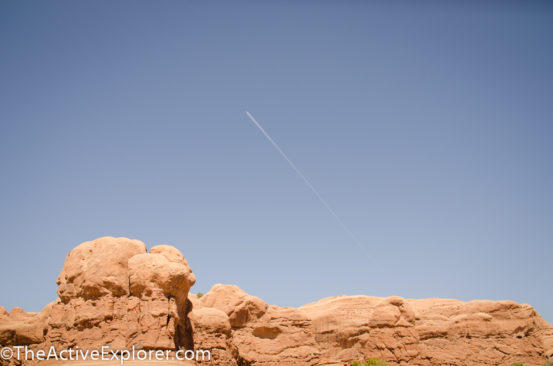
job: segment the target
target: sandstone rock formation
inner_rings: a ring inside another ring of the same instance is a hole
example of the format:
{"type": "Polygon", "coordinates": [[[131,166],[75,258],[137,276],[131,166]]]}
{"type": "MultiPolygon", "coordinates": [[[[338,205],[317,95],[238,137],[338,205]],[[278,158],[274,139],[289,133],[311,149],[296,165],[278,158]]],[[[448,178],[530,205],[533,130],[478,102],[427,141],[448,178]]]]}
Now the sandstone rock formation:
{"type": "MultiPolygon", "coordinates": [[[[18,307],[8,312],[0,306],[0,346],[26,345],[35,350],[51,347],[66,348],[96,349],[108,344],[113,349],[128,349],[132,347],[151,350],[202,349],[211,351],[212,360],[201,364],[237,366],[304,365],[342,365],[376,356],[394,365],[508,365],[514,362],[522,362],[526,365],[540,365],[553,355],[553,327],[543,320],[531,306],[507,301],[462,301],[438,299],[409,300],[398,297],[341,296],[328,298],[297,308],[284,308],[266,304],[263,300],[247,294],[235,285],[216,285],[201,298],[188,292],[196,280],[186,260],[178,250],[166,245],[155,246],[148,252],[143,242],[122,238],[105,237],[81,244],[70,252],[58,279],[58,299],[44,308],[40,313],[26,313],[18,307]]],[[[19,364],[15,361],[0,361],[0,365],[19,364]]],[[[60,363],[48,361],[52,365],[60,363]]]]}
{"type": "Polygon", "coordinates": [[[48,306],[40,313],[25,313],[16,308],[9,313],[0,312],[0,345],[27,345],[34,349],[44,349],[53,345],[59,349],[68,348],[97,349],[107,344],[113,349],[125,349],[134,346],[146,349],[166,349],[193,348],[192,328],[188,315],[192,306],[188,298],[188,291],[195,282],[195,278],[182,254],[174,248],[164,245],[152,248],[149,254],[143,242],[122,238],[105,237],[80,244],[69,253],[57,281],[59,298],[48,306]]]}
{"type": "MultiPolygon", "coordinates": [[[[234,286],[217,285],[196,303],[192,315],[198,308],[213,307],[232,317],[237,309],[243,309],[241,318],[247,320],[231,327],[231,344],[238,365],[340,365],[349,364],[353,361],[376,357],[387,361],[392,365],[510,365],[515,362],[523,362],[527,365],[540,365],[553,355],[553,328],[540,317],[531,306],[518,304],[510,301],[475,301],[465,302],[441,299],[409,300],[398,297],[381,298],[364,296],[341,296],[323,299],[296,309],[262,305],[257,298],[247,295],[234,286]]],[[[195,338],[200,342],[211,332],[195,328],[195,338]]]]}

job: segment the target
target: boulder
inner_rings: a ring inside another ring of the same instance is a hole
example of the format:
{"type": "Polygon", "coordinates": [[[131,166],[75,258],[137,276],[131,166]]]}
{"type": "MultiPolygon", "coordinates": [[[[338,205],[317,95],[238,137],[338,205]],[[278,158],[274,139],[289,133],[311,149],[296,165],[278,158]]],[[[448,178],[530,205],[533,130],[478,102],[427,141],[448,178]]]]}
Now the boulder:
{"type": "Polygon", "coordinates": [[[146,252],[146,246],[141,241],[124,238],[103,237],[92,241],[82,243],[71,251],[66,258],[63,268],[57,280],[58,288],[58,295],[65,304],[72,298],[80,297],[85,300],[96,299],[109,294],[115,296],[129,296],[128,261],[134,255],[146,252]]]}
{"type": "Polygon", "coordinates": [[[128,281],[131,295],[141,298],[149,298],[159,296],[182,298],[186,298],[190,288],[196,281],[194,276],[188,265],[183,261],[178,262],[170,261],[166,255],[154,253],[145,253],[135,255],[128,260],[128,281]]]}
{"type": "Polygon", "coordinates": [[[201,302],[204,306],[216,308],[226,313],[229,317],[230,323],[232,327],[240,327],[245,326],[248,322],[256,320],[266,312],[268,305],[262,300],[256,297],[247,294],[237,286],[231,285],[224,285],[218,284],[213,286],[211,290],[200,299],[201,302]]]}

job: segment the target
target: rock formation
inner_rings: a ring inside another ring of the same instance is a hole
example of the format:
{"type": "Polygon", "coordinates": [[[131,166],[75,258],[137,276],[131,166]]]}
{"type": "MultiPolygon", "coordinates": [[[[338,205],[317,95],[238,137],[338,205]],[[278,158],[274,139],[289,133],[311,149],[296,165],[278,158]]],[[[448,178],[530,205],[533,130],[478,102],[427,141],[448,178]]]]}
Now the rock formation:
{"type": "MultiPolygon", "coordinates": [[[[57,281],[59,298],[47,306],[39,313],[26,313],[18,307],[8,312],[0,306],[0,347],[22,345],[38,351],[53,346],[57,348],[99,349],[102,345],[110,345],[112,349],[128,349],[132,347],[148,350],[202,349],[211,351],[212,360],[198,363],[226,366],[317,365],[342,365],[375,356],[394,365],[510,365],[514,362],[522,362],[526,365],[540,365],[553,355],[553,327],[543,320],[531,306],[508,301],[462,301],[438,299],[409,300],[398,297],[341,296],[328,298],[297,308],[285,308],[266,304],[263,300],[247,294],[235,285],[216,285],[201,298],[188,292],[196,280],[186,260],[178,250],[166,245],[155,246],[148,252],[143,242],[122,238],[104,237],[79,245],[69,253],[57,281]]],[[[1,365],[19,364],[13,360],[0,360],[1,365]]]]}

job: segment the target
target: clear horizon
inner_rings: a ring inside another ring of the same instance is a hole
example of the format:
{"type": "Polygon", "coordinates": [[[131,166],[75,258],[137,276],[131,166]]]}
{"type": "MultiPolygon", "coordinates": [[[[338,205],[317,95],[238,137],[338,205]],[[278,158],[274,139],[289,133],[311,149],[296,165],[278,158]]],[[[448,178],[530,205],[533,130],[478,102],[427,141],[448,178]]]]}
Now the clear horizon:
{"type": "Polygon", "coordinates": [[[0,306],[37,311],[56,298],[56,281],[66,255],[75,245],[103,236],[121,236],[142,240],[149,248],[160,243],[176,246],[187,258],[198,281],[191,291],[206,293],[215,283],[234,284],[269,303],[296,307],[328,296],[352,295],[511,300],[532,305],[549,323],[553,323],[553,294],[548,274],[553,253],[553,57],[553,5],[552,1],[350,2],[196,2],[0,1],[0,115],[2,264],[0,268],[0,306]],[[364,256],[345,230],[244,113],[249,110],[360,241],[371,257],[364,256]]]}

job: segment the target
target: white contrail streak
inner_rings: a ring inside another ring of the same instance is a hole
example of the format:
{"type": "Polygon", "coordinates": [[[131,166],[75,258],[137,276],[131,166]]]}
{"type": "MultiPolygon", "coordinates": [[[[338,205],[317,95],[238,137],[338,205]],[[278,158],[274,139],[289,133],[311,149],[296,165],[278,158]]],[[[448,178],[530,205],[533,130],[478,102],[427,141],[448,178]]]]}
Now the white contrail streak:
{"type": "Polygon", "coordinates": [[[345,224],[340,218],[337,214],[317,190],[300,170],[296,166],[288,157],[284,152],[279,146],[270,136],[250,113],[246,110],[246,114],[249,118],[255,125],[263,134],[280,154],[288,163],[296,173],[312,191],[320,201],[337,221],[344,230],[351,238],[355,243],[364,253],[368,255],[368,251],[366,249],[355,235],[345,224]]]}

